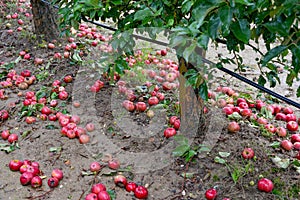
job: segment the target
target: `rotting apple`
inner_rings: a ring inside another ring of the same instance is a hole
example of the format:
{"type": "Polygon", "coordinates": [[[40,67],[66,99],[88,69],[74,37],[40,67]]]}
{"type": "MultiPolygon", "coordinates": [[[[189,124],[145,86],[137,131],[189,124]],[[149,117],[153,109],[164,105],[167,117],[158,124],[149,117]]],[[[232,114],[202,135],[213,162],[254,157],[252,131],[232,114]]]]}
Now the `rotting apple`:
{"type": "Polygon", "coordinates": [[[127,184],[127,180],[125,176],[122,175],[118,175],[114,177],[114,182],[117,186],[121,187],[125,187],[127,184]]]}
{"type": "Polygon", "coordinates": [[[59,184],[59,180],[57,179],[58,178],[53,177],[49,178],[47,182],[49,187],[52,188],[57,187],[59,184]]]}

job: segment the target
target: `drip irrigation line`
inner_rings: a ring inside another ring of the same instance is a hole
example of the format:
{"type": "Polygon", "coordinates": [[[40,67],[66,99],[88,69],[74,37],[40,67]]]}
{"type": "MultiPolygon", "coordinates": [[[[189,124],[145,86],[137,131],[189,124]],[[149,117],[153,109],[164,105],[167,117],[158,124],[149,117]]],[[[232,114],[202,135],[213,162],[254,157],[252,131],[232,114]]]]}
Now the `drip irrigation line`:
{"type": "MultiPolygon", "coordinates": [[[[218,69],[252,86],[266,93],[283,101],[291,105],[300,109],[300,104],[279,94],[256,83],[224,67],[216,67],[218,69]]],[[[168,43],[161,41],[155,40],[142,36],[134,34],[132,36],[138,39],[154,43],[160,45],[165,46],[169,46],[169,43],[168,43]]],[[[109,30],[113,31],[117,31],[117,29],[101,23],[89,20],[84,16],[82,16],[82,20],[96,25],[109,30]]],[[[216,63],[204,58],[202,58],[203,62],[213,66],[216,66],[216,63]]],[[[41,1],[49,5],[53,5],[51,3],[45,0],[41,0],[41,1]]],[[[54,5],[53,6],[58,9],[58,6],[54,5]]]]}

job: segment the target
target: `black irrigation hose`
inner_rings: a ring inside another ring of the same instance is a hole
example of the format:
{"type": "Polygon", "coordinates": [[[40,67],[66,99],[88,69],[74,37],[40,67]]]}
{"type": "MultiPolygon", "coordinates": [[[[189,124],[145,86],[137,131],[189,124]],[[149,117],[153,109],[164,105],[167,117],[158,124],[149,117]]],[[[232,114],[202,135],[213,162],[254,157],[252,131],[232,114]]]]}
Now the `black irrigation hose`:
{"type": "MultiPolygon", "coordinates": [[[[216,68],[242,81],[262,91],[287,103],[300,109],[300,104],[277,93],[273,92],[273,91],[262,86],[238,74],[228,69],[222,67],[218,67],[216,68]]],[[[160,41],[151,39],[149,38],[134,34],[133,35],[134,37],[138,39],[146,41],[155,43],[156,44],[164,46],[168,46],[169,44],[165,42],[160,41]]],[[[82,16],[83,21],[91,23],[106,29],[113,31],[117,31],[117,29],[111,27],[103,24],[86,19],[85,16],[82,16]]],[[[203,62],[204,62],[210,65],[216,66],[216,63],[204,58],[202,58],[203,62]]],[[[51,5],[52,4],[44,0],[40,0],[43,2],[49,5],[51,5]]],[[[59,7],[55,6],[53,7],[57,8],[59,7]]]]}

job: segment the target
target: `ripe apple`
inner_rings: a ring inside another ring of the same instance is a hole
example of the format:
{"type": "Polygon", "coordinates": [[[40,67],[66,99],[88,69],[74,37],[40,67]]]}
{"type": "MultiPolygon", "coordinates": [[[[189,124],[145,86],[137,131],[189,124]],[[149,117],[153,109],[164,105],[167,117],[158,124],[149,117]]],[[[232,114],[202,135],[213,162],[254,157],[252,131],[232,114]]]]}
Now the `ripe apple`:
{"type": "Polygon", "coordinates": [[[300,134],[292,134],[290,139],[291,139],[292,144],[293,143],[298,142],[300,142],[300,134]]]}
{"type": "Polygon", "coordinates": [[[259,180],[257,186],[259,190],[264,192],[269,193],[273,190],[274,186],[272,181],[266,178],[263,178],[259,180]]]}
{"type": "Polygon", "coordinates": [[[231,115],[233,112],[233,108],[228,106],[224,106],[226,107],[223,107],[222,111],[227,115],[231,115]]]}
{"type": "Polygon", "coordinates": [[[287,133],[286,129],[283,127],[277,127],[276,132],[278,135],[278,136],[282,137],[286,137],[287,133]]]}
{"type": "Polygon", "coordinates": [[[282,113],[280,113],[280,112],[276,114],[275,117],[276,120],[285,121],[286,121],[286,114],[282,113]]]}
{"type": "Polygon", "coordinates": [[[180,126],[180,119],[176,119],[178,120],[174,120],[176,121],[174,122],[173,127],[177,130],[179,130],[180,126]]]}
{"type": "Polygon", "coordinates": [[[246,102],[242,102],[238,104],[238,108],[239,106],[242,110],[243,109],[249,108],[247,103],[246,102]]]}
{"type": "Polygon", "coordinates": [[[153,96],[148,99],[148,103],[150,106],[155,105],[157,105],[159,102],[158,98],[155,96],[153,96]]]}
{"type": "Polygon", "coordinates": [[[9,163],[9,167],[11,171],[19,171],[20,168],[23,164],[24,163],[20,160],[11,160],[9,163]]]}
{"type": "Polygon", "coordinates": [[[282,142],[281,140],[281,147],[288,151],[290,151],[293,147],[293,145],[291,141],[287,140],[283,140],[282,142]]]}
{"type": "Polygon", "coordinates": [[[134,103],[128,100],[124,100],[122,103],[122,105],[127,111],[131,112],[135,110],[135,105],[133,104],[134,103]]]}
{"type": "Polygon", "coordinates": [[[276,127],[274,125],[270,124],[266,124],[265,126],[266,130],[272,133],[275,133],[276,131],[276,127]]]}
{"type": "Polygon", "coordinates": [[[146,187],[142,186],[137,186],[134,191],[134,196],[139,199],[147,199],[148,195],[148,191],[146,187]]]}
{"type": "Polygon", "coordinates": [[[297,118],[295,114],[286,114],[286,122],[293,121],[297,121],[297,118]]]}
{"type": "Polygon", "coordinates": [[[242,152],[242,157],[245,159],[252,159],[253,158],[255,154],[252,148],[245,148],[242,152]]]}
{"type": "Polygon", "coordinates": [[[58,169],[53,169],[51,175],[53,177],[58,179],[59,181],[63,179],[63,174],[62,170],[58,169]]]}
{"type": "Polygon", "coordinates": [[[91,189],[91,192],[97,194],[102,191],[106,191],[106,189],[105,185],[101,183],[96,183],[98,184],[94,184],[91,189]]]}
{"type": "Polygon", "coordinates": [[[8,138],[8,142],[11,143],[18,141],[18,135],[14,133],[10,134],[8,138]]]}
{"type": "Polygon", "coordinates": [[[293,145],[294,149],[299,150],[300,150],[300,142],[295,142],[293,145]]]}
{"type": "Polygon", "coordinates": [[[298,123],[295,121],[291,121],[287,122],[286,128],[290,131],[297,131],[298,129],[298,123]]]}
{"type": "Polygon", "coordinates": [[[165,129],[164,134],[165,137],[168,138],[173,136],[176,135],[176,129],[174,128],[169,127],[165,129]]]}
{"type": "Polygon", "coordinates": [[[34,176],[31,180],[31,185],[33,188],[37,188],[42,186],[42,180],[40,176],[34,176]]]}
{"type": "Polygon", "coordinates": [[[283,109],[283,113],[286,114],[293,114],[293,112],[292,108],[288,107],[284,107],[283,109]]]}
{"type": "Polygon", "coordinates": [[[205,194],[205,198],[208,200],[215,200],[217,196],[217,190],[215,188],[211,188],[207,190],[206,190],[205,194]]]}
{"type": "Polygon", "coordinates": [[[106,191],[102,191],[100,192],[99,192],[97,196],[98,200],[111,200],[109,193],[106,191]]]}
{"type": "Polygon", "coordinates": [[[33,175],[31,172],[24,172],[20,177],[20,183],[23,185],[28,185],[31,181],[34,176],[33,175]]]}
{"type": "Polygon", "coordinates": [[[268,124],[268,120],[267,119],[263,117],[259,117],[257,120],[258,123],[261,124],[265,125],[268,124]]]}
{"type": "Polygon", "coordinates": [[[245,109],[241,109],[240,114],[245,117],[250,117],[252,114],[252,110],[248,108],[243,108],[245,109]]]}
{"type": "Polygon", "coordinates": [[[134,192],[136,188],[138,185],[134,182],[128,182],[125,188],[127,192],[134,192]]]}
{"type": "Polygon", "coordinates": [[[147,109],[147,107],[146,103],[142,102],[137,102],[135,105],[135,107],[136,111],[143,112],[147,109]]]}
{"type": "Polygon", "coordinates": [[[240,127],[238,123],[234,121],[231,122],[230,121],[227,128],[230,133],[234,133],[239,131],[240,129],[240,127]]]}

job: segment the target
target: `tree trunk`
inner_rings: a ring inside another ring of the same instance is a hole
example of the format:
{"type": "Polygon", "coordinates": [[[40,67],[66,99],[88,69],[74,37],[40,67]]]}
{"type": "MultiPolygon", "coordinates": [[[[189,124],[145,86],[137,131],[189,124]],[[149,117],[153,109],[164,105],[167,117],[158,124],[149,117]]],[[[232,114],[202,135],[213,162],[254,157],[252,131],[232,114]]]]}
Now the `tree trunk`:
{"type": "Polygon", "coordinates": [[[30,0],[32,7],[33,18],[34,26],[34,31],[36,35],[40,36],[49,42],[54,39],[57,39],[59,35],[57,21],[56,21],[58,17],[57,12],[54,7],[50,5],[45,3],[40,0],[30,0]]]}
{"type": "MultiPolygon", "coordinates": [[[[179,70],[180,74],[179,81],[180,85],[179,92],[180,105],[181,121],[181,130],[183,130],[185,135],[187,135],[190,137],[202,135],[202,134],[205,129],[205,120],[203,112],[204,105],[204,101],[192,87],[186,85],[186,80],[184,76],[184,73],[188,71],[188,69],[193,68],[193,65],[189,63],[186,63],[185,59],[182,57],[180,58],[179,59],[179,70]]],[[[201,52],[201,56],[204,56],[204,52],[201,52]]]]}

